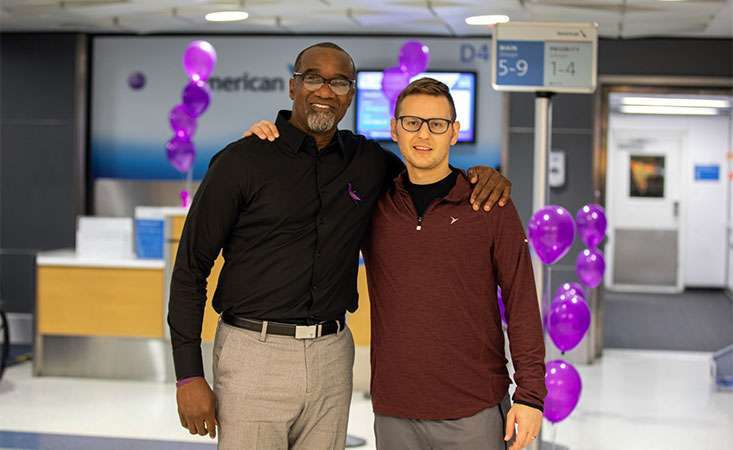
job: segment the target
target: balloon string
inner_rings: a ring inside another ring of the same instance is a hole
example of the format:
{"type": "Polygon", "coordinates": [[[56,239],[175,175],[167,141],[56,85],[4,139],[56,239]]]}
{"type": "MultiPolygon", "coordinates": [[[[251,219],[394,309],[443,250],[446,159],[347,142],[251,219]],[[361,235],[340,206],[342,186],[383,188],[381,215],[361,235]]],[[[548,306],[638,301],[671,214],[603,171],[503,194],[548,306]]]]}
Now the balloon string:
{"type": "Polygon", "coordinates": [[[191,165],[191,166],[187,173],[186,185],[186,189],[191,195],[192,191],[192,181],[193,165],[191,165]]]}
{"type": "Polygon", "coordinates": [[[191,202],[192,182],[192,173],[193,169],[191,168],[187,173],[186,185],[184,189],[180,191],[181,206],[185,208],[189,207],[191,202]]]}
{"type": "Polygon", "coordinates": [[[544,284],[543,286],[545,291],[544,294],[544,298],[542,299],[543,311],[542,310],[543,318],[543,328],[547,334],[548,323],[544,321],[549,318],[546,316],[549,315],[550,307],[552,302],[551,295],[551,279],[552,267],[549,265],[544,265],[544,284]]]}
{"type": "Polygon", "coordinates": [[[547,273],[545,287],[545,295],[546,297],[545,302],[547,302],[548,308],[551,303],[551,290],[552,270],[552,266],[548,265],[547,268],[547,273]]]}

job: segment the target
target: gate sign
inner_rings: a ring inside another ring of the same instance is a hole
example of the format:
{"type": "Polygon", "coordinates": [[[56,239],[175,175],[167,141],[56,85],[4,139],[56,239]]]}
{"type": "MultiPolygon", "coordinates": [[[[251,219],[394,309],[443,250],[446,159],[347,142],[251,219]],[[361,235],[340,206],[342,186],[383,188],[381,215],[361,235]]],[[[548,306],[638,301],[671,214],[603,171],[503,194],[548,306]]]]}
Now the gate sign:
{"type": "Polygon", "coordinates": [[[597,25],[593,23],[575,23],[510,22],[496,25],[493,41],[492,62],[492,85],[495,90],[504,91],[537,91],[571,93],[590,93],[595,90],[597,79],[597,25]]]}

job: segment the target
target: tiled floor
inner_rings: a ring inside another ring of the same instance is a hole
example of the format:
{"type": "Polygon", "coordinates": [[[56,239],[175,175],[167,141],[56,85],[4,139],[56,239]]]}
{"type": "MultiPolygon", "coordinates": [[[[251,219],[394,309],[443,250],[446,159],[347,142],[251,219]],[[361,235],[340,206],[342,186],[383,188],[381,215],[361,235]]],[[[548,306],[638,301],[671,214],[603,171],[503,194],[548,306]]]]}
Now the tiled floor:
{"type": "MultiPolygon", "coordinates": [[[[646,450],[733,449],[733,392],[715,392],[710,379],[710,355],[705,353],[658,352],[620,350],[607,350],[601,360],[592,366],[578,367],[584,383],[581,401],[572,415],[554,428],[546,423],[543,434],[544,440],[549,441],[555,435],[558,446],[575,450],[601,450],[642,449],[646,450]]],[[[32,378],[29,363],[10,368],[0,385],[0,448],[20,449],[127,450],[175,449],[192,450],[214,448],[209,439],[190,435],[180,427],[175,410],[174,388],[168,384],[60,378],[32,378]]],[[[368,443],[363,450],[374,450],[371,405],[360,393],[355,393],[351,410],[350,433],[367,438],[368,443]]]]}

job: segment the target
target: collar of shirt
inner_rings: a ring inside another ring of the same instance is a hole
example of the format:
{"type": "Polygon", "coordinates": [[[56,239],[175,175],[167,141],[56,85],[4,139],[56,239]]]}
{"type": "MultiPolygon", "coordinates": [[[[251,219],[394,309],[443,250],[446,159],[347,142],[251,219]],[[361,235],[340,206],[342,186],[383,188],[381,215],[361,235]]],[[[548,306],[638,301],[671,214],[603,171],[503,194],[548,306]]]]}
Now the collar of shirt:
{"type": "MultiPolygon", "coordinates": [[[[472,189],[471,185],[466,174],[463,170],[450,166],[451,170],[458,173],[455,185],[444,199],[445,200],[452,203],[459,203],[465,201],[467,202],[470,196],[472,189]]],[[[406,181],[408,181],[408,175],[407,170],[403,170],[394,180],[394,184],[398,192],[402,195],[409,196],[409,193],[406,188],[406,181]]]]}
{"type": "MultiPolygon", "coordinates": [[[[315,139],[310,135],[292,125],[289,121],[293,113],[289,110],[280,110],[277,116],[275,124],[280,134],[280,138],[276,142],[281,141],[286,149],[294,155],[301,151],[314,154],[319,153],[316,146],[315,139]]],[[[341,156],[346,156],[346,149],[340,132],[337,128],[333,138],[327,146],[320,150],[321,155],[333,151],[338,151],[341,156]]]]}

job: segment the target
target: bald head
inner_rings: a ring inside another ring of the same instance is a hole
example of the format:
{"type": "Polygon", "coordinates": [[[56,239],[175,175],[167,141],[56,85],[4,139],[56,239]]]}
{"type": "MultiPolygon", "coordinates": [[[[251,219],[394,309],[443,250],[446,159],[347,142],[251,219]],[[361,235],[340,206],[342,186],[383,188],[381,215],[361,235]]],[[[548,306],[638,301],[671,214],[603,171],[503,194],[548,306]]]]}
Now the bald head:
{"type": "Polygon", "coordinates": [[[334,43],[330,42],[321,42],[312,45],[302,50],[297,56],[294,63],[294,72],[302,72],[302,61],[304,56],[312,50],[317,49],[329,49],[337,51],[342,53],[348,60],[350,64],[352,73],[352,77],[355,76],[356,69],[355,64],[351,55],[342,48],[334,43]]]}

